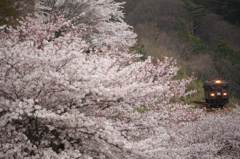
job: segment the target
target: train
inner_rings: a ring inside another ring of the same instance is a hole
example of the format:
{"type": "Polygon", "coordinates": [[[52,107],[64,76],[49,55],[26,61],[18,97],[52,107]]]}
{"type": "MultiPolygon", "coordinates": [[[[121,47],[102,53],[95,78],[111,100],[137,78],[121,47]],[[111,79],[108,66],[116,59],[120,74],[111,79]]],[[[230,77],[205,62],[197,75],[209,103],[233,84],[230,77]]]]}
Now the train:
{"type": "Polygon", "coordinates": [[[227,81],[220,79],[211,79],[204,82],[204,84],[203,89],[204,87],[204,91],[206,102],[207,103],[211,106],[217,106],[222,107],[228,103],[229,101],[228,83],[227,81]]]}

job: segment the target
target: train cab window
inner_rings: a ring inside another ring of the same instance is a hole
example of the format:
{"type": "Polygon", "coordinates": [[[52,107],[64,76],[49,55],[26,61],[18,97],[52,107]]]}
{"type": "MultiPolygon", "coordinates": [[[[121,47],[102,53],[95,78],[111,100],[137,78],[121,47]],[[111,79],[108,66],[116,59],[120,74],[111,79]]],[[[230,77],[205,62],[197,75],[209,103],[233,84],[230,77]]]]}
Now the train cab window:
{"type": "Polygon", "coordinates": [[[228,88],[228,85],[227,84],[223,84],[223,89],[225,92],[228,88]]]}
{"type": "Polygon", "coordinates": [[[214,91],[214,85],[209,85],[209,91],[214,91]]]}
{"type": "Polygon", "coordinates": [[[217,85],[216,89],[217,91],[221,91],[222,87],[221,85],[217,85]]]}

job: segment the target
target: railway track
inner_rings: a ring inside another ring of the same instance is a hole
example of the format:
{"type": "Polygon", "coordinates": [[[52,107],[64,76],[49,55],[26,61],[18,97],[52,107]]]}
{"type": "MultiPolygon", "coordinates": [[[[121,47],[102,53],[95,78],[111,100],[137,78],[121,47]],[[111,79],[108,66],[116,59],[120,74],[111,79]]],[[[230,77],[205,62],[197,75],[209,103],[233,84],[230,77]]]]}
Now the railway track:
{"type": "Polygon", "coordinates": [[[222,106],[224,107],[214,106],[210,106],[208,103],[199,101],[193,101],[194,104],[201,108],[206,108],[206,112],[209,113],[225,112],[227,112],[231,111],[231,107],[227,106],[229,105],[222,106]]]}
{"type": "Polygon", "coordinates": [[[204,105],[205,106],[209,106],[210,108],[210,105],[208,103],[199,101],[194,101],[195,104],[204,105]]]}

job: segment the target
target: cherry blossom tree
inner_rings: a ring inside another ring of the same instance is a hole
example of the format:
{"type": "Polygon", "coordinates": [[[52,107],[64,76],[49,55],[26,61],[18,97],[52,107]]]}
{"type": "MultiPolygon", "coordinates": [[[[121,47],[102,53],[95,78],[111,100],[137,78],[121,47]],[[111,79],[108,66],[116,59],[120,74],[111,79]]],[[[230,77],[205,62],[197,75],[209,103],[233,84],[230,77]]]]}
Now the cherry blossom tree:
{"type": "Polygon", "coordinates": [[[93,29],[92,34],[88,34],[89,36],[85,35],[84,39],[90,44],[91,48],[106,46],[110,49],[125,49],[135,44],[136,40],[136,34],[132,32],[133,28],[123,21],[124,15],[122,11],[122,6],[124,3],[115,2],[114,0],[54,0],[36,0],[36,17],[43,14],[64,15],[64,18],[69,20],[70,19],[75,18],[74,24],[80,24],[89,28],[91,26],[93,29]]]}
{"type": "Polygon", "coordinates": [[[185,92],[185,87],[194,79],[172,80],[179,69],[173,59],[165,57],[162,61],[158,60],[153,64],[150,56],[146,61],[138,61],[139,54],[126,52],[127,48],[123,49],[121,45],[114,45],[115,49],[104,46],[93,49],[90,43],[86,40],[85,35],[95,34],[94,29],[80,24],[76,26],[73,19],[67,20],[63,17],[50,15],[47,17],[36,19],[28,17],[15,27],[1,27],[0,38],[0,149],[0,158],[139,158],[192,158],[202,157],[237,158],[239,154],[239,107],[231,114],[205,117],[203,110],[193,109],[191,105],[170,102],[170,98],[185,96],[192,92],[185,92]],[[55,35],[62,29],[66,30],[59,36],[55,35]]]}

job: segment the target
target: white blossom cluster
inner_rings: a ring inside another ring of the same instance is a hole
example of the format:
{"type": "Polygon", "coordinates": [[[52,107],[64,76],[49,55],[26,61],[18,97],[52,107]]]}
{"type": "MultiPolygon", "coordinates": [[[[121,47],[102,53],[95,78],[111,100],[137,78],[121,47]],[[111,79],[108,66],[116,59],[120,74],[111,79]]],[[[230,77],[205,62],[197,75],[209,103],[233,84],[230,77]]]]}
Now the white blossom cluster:
{"type": "Polygon", "coordinates": [[[132,32],[133,28],[123,21],[124,15],[122,11],[122,5],[125,3],[116,2],[113,0],[36,0],[36,16],[41,16],[39,15],[49,13],[63,16],[68,19],[76,18],[74,24],[86,26],[92,28],[91,34],[87,33],[83,38],[89,43],[91,47],[96,48],[100,48],[104,46],[110,49],[119,49],[123,50],[133,45],[136,41],[136,34],[132,32]]]}
{"type": "MultiPolygon", "coordinates": [[[[98,40],[92,28],[81,24],[73,26],[74,20],[67,20],[60,16],[50,16],[42,18],[27,18],[14,28],[10,27],[1,27],[0,38],[0,158],[115,158],[195,158],[203,156],[207,158],[238,158],[240,154],[239,117],[240,109],[236,108],[232,113],[216,115],[205,115],[203,110],[195,109],[181,103],[170,103],[171,98],[184,96],[190,92],[185,92],[185,88],[193,79],[177,80],[172,80],[178,70],[176,62],[169,58],[153,63],[150,57],[144,61],[136,61],[137,55],[126,52],[127,48],[122,49],[123,45],[117,45],[119,36],[112,35],[117,41],[113,41],[115,49],[110,49],[104,45],[94,50],[91,49],[91,43],[85,39],[86,34],[90,34],[98,40]],[[61,32],[60,36],[56,36],[57,32],[61,32]]],[[[113,1],[92,1],[97,3],[110,2],[103,6],[111,6],[113,1]]],[[[136,34],[129,34],[132,39],[136,34]]]]}

